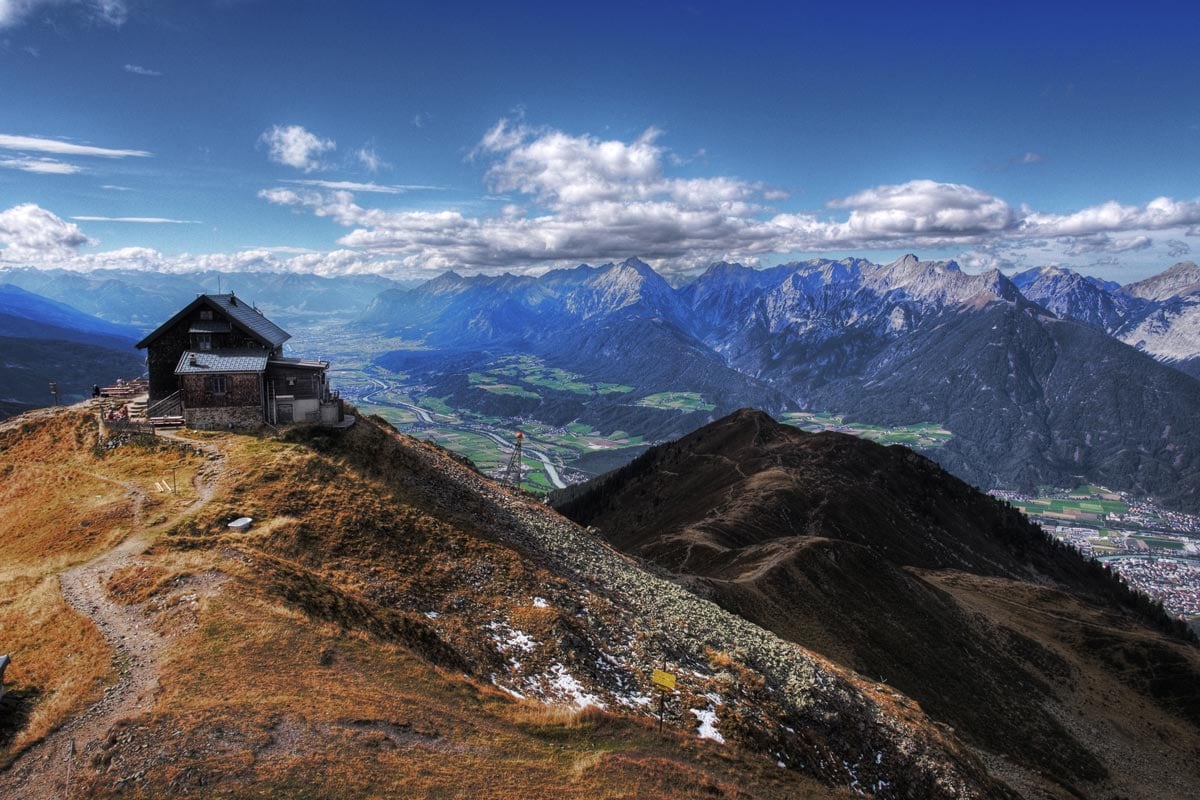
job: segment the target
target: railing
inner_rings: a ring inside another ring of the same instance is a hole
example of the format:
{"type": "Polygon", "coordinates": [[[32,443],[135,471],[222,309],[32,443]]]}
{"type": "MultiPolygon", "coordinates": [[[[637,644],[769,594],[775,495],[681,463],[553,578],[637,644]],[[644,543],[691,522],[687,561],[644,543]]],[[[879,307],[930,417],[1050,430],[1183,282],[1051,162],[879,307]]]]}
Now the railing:
{"type": "Polygon", "coordinates": [[[183,411],[183,407],[180,390],[176,392],[148,407],[145,412],[145,418],[152,419],[158,417],[174,417],[181,416],[183,411]]]}

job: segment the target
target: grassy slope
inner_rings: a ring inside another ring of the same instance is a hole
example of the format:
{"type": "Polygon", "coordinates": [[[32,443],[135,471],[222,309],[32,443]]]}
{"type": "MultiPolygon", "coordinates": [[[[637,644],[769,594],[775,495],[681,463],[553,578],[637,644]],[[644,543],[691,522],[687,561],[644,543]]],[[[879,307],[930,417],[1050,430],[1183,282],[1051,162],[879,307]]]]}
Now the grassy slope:
{"type": "Polygon", "coordinates": [[[96,423],[82,415],[47,410],[11,422],[0,429],[0,554],[0,649],[15,656],[7,676],[9,687],[17,686],[17,699],[28,696],[32,702],[18,706],[24,724],[20,731],[0,728],[0,765],[6,762],[10,754],[41,738],[70,714],[97,699],[104,686],[115,680],[106,644],[91,623],[66,605],[59,591],[57,574],[104,552],[133,532],[135,517],[152,518],[169,514],[174,503],[187,503],[188,494],[168,500],[154,494],[154,480],[170,473],[170,465],[179,466],[179,479],[186,487],[197,463],[173,450],[126,450],[98,459],[91,450],[96,441],[96,423]],[[147,501],[135,503],[135,490],[151,493],[147,501]],[[48,430],[47,420],[55,420],[53,431],[48,430]]]}
{"type": "MultiPolygon", "coordinates": [[[[196,497],[186,489],[176,498],[154,493],[154,481],[182,458],[178,451],[125,447],[93,455],[94,425],[89,418],[67,410],[30,424],[10,424],[0,435],[0,468],[4,473],[0,634],[15,658],[7,676],[31,712],[2,753],[7,760],[94,701],[122,668],[90,623],[62,604],[55,574],[103,552],[130,533],[136,516],[158,540],[136,567],[120,570],[109,587],[113,600],[142,604],[147,624],[166,634],[160,689],[142,714],[118,724],[102,742],[82,742],[73,797],[250,796],[353,798],[405,795],[439,797],[835,797],[843,794],[776,765],[763,755],[699,740],[677,720],[660,739],[649,720],[594,711],[577,712],[515,699],[464,674],[462,660],[496,658],[476,630],[450,618],[456,604],[513,604],[499,589],[550,594],[561,580],[483,537],[468,513],[431,516],[412,504],[437,488],[415,470],[397,483],[361,473],[346,483],[339,455],[320,455],[321,442],[300,444],[233,436],[217,439],[227,456],[226,476],[209,506],[180,518],[180,510],[196,497]],[[447,612],[446,628],[434,637],[422,616],[394,610],[408,592],[447,612]],[[243,510],[263,522],[246,534],[230,534],[222,523],[243,510]],[[219,590],[195,592],[197,576],[221,576],[219,590]]],[[[513,622],[547,638],[565,621],[526,604],[511,610],[513,622]]],[[[186,488],[201,459],[187,456],[179,483],[186,488]]]]}

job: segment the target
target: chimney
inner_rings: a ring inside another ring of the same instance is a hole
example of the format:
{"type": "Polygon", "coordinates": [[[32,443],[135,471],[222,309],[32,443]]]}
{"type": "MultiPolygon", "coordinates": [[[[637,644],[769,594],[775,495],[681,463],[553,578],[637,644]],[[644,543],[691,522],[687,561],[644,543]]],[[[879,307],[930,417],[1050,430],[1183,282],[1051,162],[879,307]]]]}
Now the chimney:
{"type": "Polygon", "coordinates": [[[230,297],[230,303],[233,307],[237,305],[237,301],[236,297],[232,291],[231,290],[230,297]]]}
{"type": "Polygon", "coordinates": [[[194,352],[189,354],[189,361],[190,365],[194,366],[198,365],[198,355],[194,352]]]}

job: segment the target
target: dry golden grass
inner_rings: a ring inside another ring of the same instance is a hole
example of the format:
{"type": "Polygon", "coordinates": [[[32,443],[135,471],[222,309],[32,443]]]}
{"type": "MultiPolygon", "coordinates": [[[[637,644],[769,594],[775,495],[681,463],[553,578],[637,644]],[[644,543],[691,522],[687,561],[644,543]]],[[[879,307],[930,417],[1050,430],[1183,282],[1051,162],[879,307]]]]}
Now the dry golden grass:
{"type": "Polygon", "coordinates": [[[34,690],[38,696],[27,724],[0,753],[0,765],[7,763],[11,755],[45,736],[71,713],[98,699],[105,684],[112,680],[111,652],[103,638],[91,622],[66,605],[62,597],[56,575],[38,579],[21,579],[0,584],[5,595],[0,601],[0,648],[14,655],[6,676],[7,687],[22,691],[34,690]]]}
{"type": "Polygon", "coordinates": [[[290,604],[273,602],[241,581],[203,603],[200,628],[186,641],[177,644],[161,676],[164,689],[153,714],[123,726],[96,759],[97,772],[80,785],[80,796],[148,798],[186,791],[204,796],[328,798],[332,800],[384,797],[484,797],[508,800],[544,798],[847,797],[736,748],[722,748],[670,730],[660,737],[652,722],[593,709],[576,709],[517,700],[456,673],[437,668],[403,648],[299,613],[290,604]],[[120,780],[131,774],[140,775],[133,783],[120,780]]]}
{"type": "Polygon", "coordinates": [[[105,588],[116,602],[143,603],[149,626],[172,634],[160,661],[159,690],[144,714],[118,723],[77,773],[76,798],[263,797],[356,800],[379,797],[536,798],[776,797],[819,798],[847,796],[731,744],[722,747],[669,727],[663,736],[648,719],[520,701],[468,677],[458,659],[495,659],[495,652],[470,616],[442,615],[437,633],[404,602],[420,602],[422,608],[470,607],[485,619],[502,608],[516,626],[549,640],[563,633],[562,612],[531,606],[527,598],[564,583],[483,534],[471,507],[438,508],[404,479],[344,462],[299,443],[221,434],[206,436],[226,453],[225,475],[211,503],[189,512],[191,476],[203,461],[189,455],[179,477],[181,497],[154,493],[154,480],[181,455],[126,447],[98,457],[92,454],[85,421],[65,437],[34,431],[0,433],[0,462],[25,490],[4,496],[28,521],[5,532],[25,539],[0,538],[0,633],[17,653],[8,678],[46,691],[20,741],[27,744],[82,708],[106,682],[111,653],[93,627],[62,604],[55,573],[98,555],[135,530],[139,490],[143,522],[158,541],[133,567],[117,571],[105,588]],[[228,519],[245,514],[257,519],[250,532],[227,530],[228,519]],[[49,485],[48,472],[69,470],[71,476],[49,485]]]}
{"type": "Polygon", "coordinates": [[[27,725],[0,752],[2,764],[99,697],[104,685],[116,679],[111,667],[112,652],[92,623],[65,604],[59,588],[58,574],[108,551],[142,524],[182,507],[196,498],[190,482],[202,460],[175,447],[123,447],[96,455],[98,425],[93,414],[65,408],[51,419],[31,424],[9,423],[0,432],[0,547],[0,650],[14,656],[5,678],[9,688],[36,696],[27,725]],[[181,491],[175,496],[156,491],[155,481],[169,478],[174,465],[181,491]]]}

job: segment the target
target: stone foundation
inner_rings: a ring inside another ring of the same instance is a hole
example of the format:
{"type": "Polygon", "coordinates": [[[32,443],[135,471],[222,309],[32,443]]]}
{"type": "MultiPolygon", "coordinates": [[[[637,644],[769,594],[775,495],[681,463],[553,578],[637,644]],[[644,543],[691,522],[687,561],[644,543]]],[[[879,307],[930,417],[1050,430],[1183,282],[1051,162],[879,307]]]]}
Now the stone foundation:
{"type": "Polygon", "coordinates": [[[254,428],[263,424],[262,410],[259,406],[234,407],[186,408],[184,412],[185,421],[188,427],[201,430],[212,429],[234,429],[254,428]]]}

